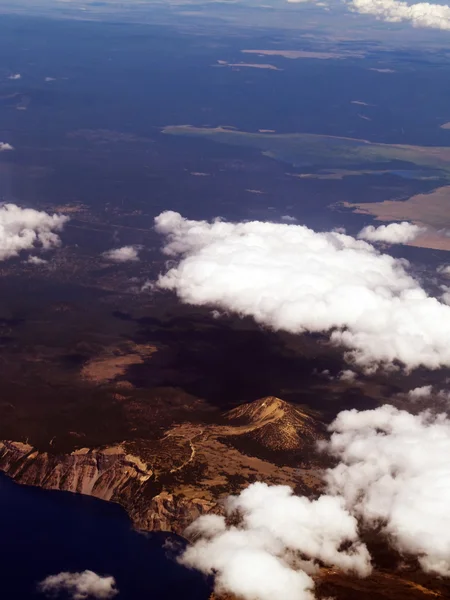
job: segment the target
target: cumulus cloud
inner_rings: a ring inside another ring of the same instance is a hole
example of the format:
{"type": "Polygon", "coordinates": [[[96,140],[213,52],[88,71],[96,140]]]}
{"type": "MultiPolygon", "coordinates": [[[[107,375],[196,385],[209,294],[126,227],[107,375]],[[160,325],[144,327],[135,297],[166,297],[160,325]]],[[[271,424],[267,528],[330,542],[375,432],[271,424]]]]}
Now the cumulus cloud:
{"type": "MultiPolygon", "coordinates": [[[[398,395],[401,397],[405,397],[414,402],[427,401],[432,397],[433,402],[431,410],[435,414],[443,411],[447,411],[450,399],[450,391],[446,389],[437,389],[431,385],[424,385],[426,386],[417,387],[404,394],[398,395]]],[[[428,407],[431,402],[427,402],[428,407]]],[[[449,383],[447,379],[445,383],[449,383]]]]}
{"type": "Polygon", "coordinates": [[[33,265],[40,265],[47,264],[47,261],[37,256],[31,255],[33,256],[29,256],[26,262],[33,265]]]}
{"type": "Polygon", "coordinates": [[[407,395],[409,399],[415,402],[419,400],[426,400],[429,398],[433,397],[433,411],[437,412],[442,409],[442,403],[446,409],[448,402],[450,399],[450,390],[439,390],[435,389],[432,385],[424,385],[424,386],[415,388],[409,391],[407,395]]]}
{"type": "Polygon", "coordinates": [[[151,292],[155,291],[155,282],[153,281],[148,280],[144,282],[145,283],[141,286],[140,291],[143,292],[151,292]]]}
{"type": "Polygon", "coordinates": [[[138,252],[140,247],[136,246],[124,246],[124,247],[113,249],[102,254],[103,257],[110,261],[119,263],[128,262],[138,261],[139,259],[138,252]]]}
{"type": "Polygon", "coordinates": [[[6,151],[10,151],[14,150],[14,148],[11,144],[4,142],[0,142],[0,152],[6,151]]]}
{"type": "Polygon", "coordinates": [[[445,285],[441,285],[440,287],[441,291],[440,300],[444,303],[448,305],[450,305],[450,286],[445,285]]]}
{"type": "Polygon", "coordinates": [[[167,238],[163,250],[167,256],[177,260],[157,281],[158,288],[175,291],[183,302],[194,305],[205,305],[244,316],[251,316],[259,323],[275,330],[285,330],[293,333],[312,332],[328,332],[332,342],[349,348],[348,358],[366,369],[398,362],[411,369],[422,365],[432,369],[450,365],[450,307],[429,296],[408,272],[406,262],[381,253],[368,243],[337,232],[318,233],[304,226],[263,222],[228,223],[218,220],[212,222],[187,220],[177,213],[168,211],[156,217],[156,230],[167,238]]]}
{"type": "Polygon", "coordinates": [[[309,573],[313,572],[316,561],[364,576],[371,572],[370,558],[366,546],[359,541],[356,519],[345,509],[342,497],[323,496],[316,500],[295,496],[289,486],[270,486],[259,482],[251,485],[239,495],[229,497],[225,505],[225,511],[228,518],[232,518],[238,523],[230,526],[224,517],[213,515],[202,516],[187,529],[187,535],[198,538],[180,558],[184,565],[196,568],[207,574],[216,573],[215,583],[217,593],[230,592],[244,598],[263,600],[313,600],[314,583],[309,573]]]}
{"type": "Polygon", "coordinates": [[[368,526],[382,525],[385,534],[399,551],[417,556],[424,571],[450,576],[450,518],[448,510],[450,503],[450,421],[443,415],[434,416],[427,412],[415,416],[387,405],[375,410],[359,412],[355,410],[341,412],[331,427],[333,433],[327,448],[341,463],[327,472],[326,478],[329,493],[335,493],[345,498],[347,507],[368,526]]]}
{"type": "MultiPolygon", "coordinates": [[[[439,287],[442,293],[441,292],[440,298],[443,303],[450,305],[450,286],[442,283],[439,287]]],[[[438,274],[447,280],[450,275],[450,265],[439,265],[436,270],[438,274]]]]}
{"type": "Polygon", "coordinates": [[[433,28],[446,30],[450,30],[450,6],[446,4],[440,4],[424,2],[410,3],[398,0],[350,0],[349,4],[351,9],[362,14],[372,15],[379,19],[389,22],[409,22],[416,27],[433,28]]]}
{"type": "Polygon", "coordinates": [[[444,403],[448,403],[450,400],[450,391],[448,390],[439,390],[436,395],[439,400],[442,400],[446,402],[444,403]]]}
{"type": "Polygon", "coordinates": [[[359,233],[357,237],[370,242],[383,242],[393,244],[405,244],[415,239],[418,235],[424,231],[424,228],[418,226],[407,222],[403,222],[399,223],[393,223],[376,227],[372,226],[372,225],[364,227],[359,233]]]}
{"type": "Polygon", "coordinates": [[[427,412],[416,415],[386,405],[374,410],[341,412],[331,426],[332,435],[329,441],[322,443],[322,448],[340,461],[336,466],[327,470],[324,476],[325,493],[314,500],[295,495],[288,486],[269,486],[263,483],[252,484],[238,496],[231,496],[225,503],[225,516],[208,515],[198,518],[185,533],[193,542],[179,559],[184,564],[214,576],[217,593],[229,592],[248,600],[314,600],[314,586],[311,576],[318,565],[328,565],[364,577],[371,573],[370,556],[358,533],[361,526],[381,532],[400,553],[416,557],[425,571],[450,577],[450,517],[448,511],[450,500],[450,421],[443,415],[434,416],[427,412]]]}
{"type": "Polygon", "coordinates": [[[342,371],[339,375],[339,380],[347,382],[353,382],[357,378],[357,374],[353,371],[349,369],[347,369],[342,371]]]}
{"type": "Polygon", "coordinates": [[[430,385],[426,385],[428,386],[417,387],[413,389],[408,392],[408,397],[413,400],[416,400],[430,397],[432,393],[432,386],[430,385]]]}
{"type": "Polygon", "coordinates": [[[439,265],[436,270],[438,274],[440,274],[446,276],[450,275],[450,265],[439,265]]]}
{"type": "Polygon", "coordinates": [[[19,255],[21,251],[39,248],[47,250],[60,246],[61,242],[57,232],[61,231],[69,218],[63,215],[57,214],[51,215],[45,212],[32,209],[25,209],[13,204],[6,204],[0,207],[0,260],[5,260],[19,255]]]}
{"type": "Polygon", "coordinates": [[[13,80],[20,80],[21,78],[21,74],[19,73],[14,73],[16,74],[11,74],[8,78],[8,79],[13,80]]]}
{"type": "MultiPolygon", "coordinates": [[[[424,2],[408,2],[400,0],[348,0],[347,5],[351,11],[373,16],[378,19],[387,22],[410,22],[414,27],[423,28],[431,28],[445,30],[450,30],[450,6],[447,4],[443,4],[424,2]]],[[[316,6],[323,6],[328,10],[328,4],[315,1],[316,6]]],[[[302,3],[309,0],[286,0],[292,3],[302,3]]],[[[385,72],[390,71],[386,69],[385,72]]]]}
{"type": "Polygon", "coordinates": [[[63,572],[56,575],[49,576],[38,584],[38,590],[50,597],[56,597],[62,594],[68,595],[74,600],[84,600],[88,598],[107,599],[112,598],[118,594],[114,577],[108,576],[101,576],[90,570],[86,570],[78,573],[63,572]]]}

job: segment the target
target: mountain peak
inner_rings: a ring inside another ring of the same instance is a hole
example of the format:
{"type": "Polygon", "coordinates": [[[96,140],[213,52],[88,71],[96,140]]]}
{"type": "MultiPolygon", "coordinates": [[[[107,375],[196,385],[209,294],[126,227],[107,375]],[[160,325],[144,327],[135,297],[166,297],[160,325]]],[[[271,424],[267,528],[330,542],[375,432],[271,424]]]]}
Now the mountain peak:
{"type": "Polygon", "coordinates": [[[321,423],[313,416],[299,407],[274,396],[268,396],[237,407],[224,415],[228,421],[235,422],[236,434],[240,435],[244,434],[271,450],[299,450],[321,438],[321,423]]]}

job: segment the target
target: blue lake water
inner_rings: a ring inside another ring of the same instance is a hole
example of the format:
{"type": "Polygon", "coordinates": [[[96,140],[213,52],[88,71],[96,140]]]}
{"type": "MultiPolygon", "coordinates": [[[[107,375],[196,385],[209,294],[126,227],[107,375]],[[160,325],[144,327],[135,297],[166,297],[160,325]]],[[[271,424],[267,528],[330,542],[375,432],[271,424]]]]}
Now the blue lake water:
{"type": "Polygon", "coordinates": [[[0,476],[0,598],[7,600],[25,600],[45,597],[36,591],[36,583],[51,574],[56,574],[62,571],[80,571],[89,569],[101,574],[114,575],[120,593],[115,598],[126,600],[146,599],[150,600],[177,599],[207,600],[210,591],[201,575],[180,566],[170,558],[163,545],[167,537],[163,534],[145,534],[134,531],[125,513],[119,506],[94,499],[68,493],[47,491],[18,485],[4,476],[0,476]]]}

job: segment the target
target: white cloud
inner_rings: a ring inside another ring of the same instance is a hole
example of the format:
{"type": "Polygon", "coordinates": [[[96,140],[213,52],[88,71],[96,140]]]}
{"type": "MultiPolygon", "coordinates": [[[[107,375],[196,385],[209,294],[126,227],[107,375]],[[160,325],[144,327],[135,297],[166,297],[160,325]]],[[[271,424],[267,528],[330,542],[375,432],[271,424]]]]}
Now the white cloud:
{"type": "Polygon", "coordinates": [[[254,318],[260,324],[279,330],[301,333],[305,331],[330,333],[331,340],[350,349],[349,358],[367,369],[379,365],[392,365],[396,360],[411,369],[422,365],[432,369],[450,365],[450,307],[427,295],[416,280],[408,274],[406,262],[381,253],[368,243],[337,232],[318,233],[304,226],[263,222],[228,223],[218,220],[211,223],[204,221],[190,221],[173,212],[164,212],[156,218],[156,230],[166,236],[165,254],[179,260],[156,282],[159,288],[175,291],[183,302],[194,305],[204,305],[254,318]]]}
{"type": "Polygon", "coordinates": [[[417,387],[413,389],[408,392],[408,397],[413,400],[421,399],[430,397],[432,393],[432,386],[430,385],[426,385],[428,386],[417,387]]]}
{"type": "Polygon", "coordinates": [[[450,576],[450,516],[448,510],[450,503],[450,421],[443,415],[434,416],[426,412],[416,416],[387,405],[374,410],[361,412],[354,410],[340,413],[331,428],[333,433],[327,449],[342,462],[336,467],[329,470],[326,477],[329,493],[335,493],[344,497],[348,508],[368,526],[383,525],[383,531],[396,548],[403,552],[417,556],[423,569],[446,576],[450,576]]]}
{"type": "Polygon", "coordinates": [[[70,219],[66,216],[57,214],[51,215],[45,212],[32,209],[25,209],[13,204],[6,204],[0,207],[0,260],[5,260],[19,255],[21,251],[34,249],[40,247],[46,251],[59,246],[61,242],[57,232],[62,231],[65,223],[70,219]]]}
{"type": "Polygon", "coordinates": [[[140,291],[143,292],[153,292],[155,289],[155,282],[150,280],[148,280],[144,282],[145,283],[141,286],[140,291]]]}
{"type": "Polygon", "coordinates": [[[188,548],[181,558],[182,564],[196,568],[207,574],[216,573],[215,583],[218,594],[227,591],[247,599],[270,600],[313,600],[314,583],[309,574],[314,571],[316,561],[364,576],[370,574],[371,566],[367,548],[359,540],[356,519],[345,510],[342,498],[323,496],[316,500],[295,496],[289,486],[269,486],[263,483],[254,483],[239,495],[228,499],[225,505],[226,516],[239,520],[237,525],[227,525],[224,517],[213,515],[202,516],[185,532],[190,536],[197,537],[197,541],[188,548]]]}
{"type": "MultiPolygon", "coordinates": [[[[347,5],[351,11],[373,16],[380,20],[387,22],[410,22],[414,27],[425,28],[430,28],[446,30],[450,30],[450,6],[447,4],[443,4],[424,2],[408,2],[400,0],[348,0],[347,5]]],[[[309,0],[286,0],[291,3],[302,3],[309,0]]],[[[312,0],[318,6],[325,6],[328,10],[328,5],[312,0]]],[[[380,71],[386,72],[390,72],[390,69],[380,69],[380,71]]]]}
{"type": "Polygon", "coordinates": [[[0,142],[0,152],[6,151],[10,151],[14,150],[14,148],[11,144],[3,142],[0,142]]]}
{"type": "MultiPolygon", "coordinates": [[[[448,410],[448,403],[450,399],[450,391],[445,389],[435,389],[432,385],[428,385],[411,389],[406,395],[406,397],[414,402],[422,400],[427,400],[433,397],[433,404],[431,409],[435,415],[436,414],[443,410],[448,410]]],[[[400,394],[400,397],[405,397],[405,394],[400,394]]],[[[445,383],[448,383],[447,379],[445,383]]]]}
{"type": "Polygon", "coordinates": [[[402,244],[407,243],[415,239],[418,235],[424,231],[424,228],[418,226],[407,222],[402,222],[400,223],[393,223],[376,227],[372,226],[372,225],[364,227],[359,233],[357,237],[370,242],[383,242],[393,244],[402,244]]]}
{"type": "Polygon", "coordinates": [[[440,4],[424,2],[412,3],[396,0],[350,0],[349,4],[351,9],[362,14],[372,15],[384,21],[391,22],[409,22],[416,27],[434,28],[448,30],[450,29],[450,6],[440,4]]]}
{"type": "Polygon", "coordinates": [[[29,256],[26,262],[30,264],[36,265],[40,265],[47,264],[47,261],[37,256],[31,255],[33,256],[29,256]]]}
{"type": "MultiPolygon", "coordinates": [[[[450,286],[443,284],[439,286],[442,293],[441,292],[440,298],[443,303],[450,305],[450,286]]],[[[440,265],[436,270],[438,274],[442,276],[447,279],[450,275],[450,265],[440,265]]]]}
{"type": "Polygon", "coordinates": [[[439,265],[436,270],[438,274],[444,275],[445,276],[450,275],[450,265],[439,265]]]}
{"type": "Polygon", "coordinates": [[[134,261],[138,261],[139,259],[138,252],[140,247],[134,246],[124,246],[124,247],[113,249],[102,254],[103,257],[110,261],[120,263],[134,261]]]}
{"type": "Polygon", "coordinates": [[[20,80],[21,78],[21,74],[17,73],[15,74],[11,74],[8,78],[8,79],[13,80],[20,80]]]}
{"type": "Polygon", "coordinates": [[[440,390],[437,394],[437,398],[446,402],[448,402],[450,399],[450,391],[446,390],[440,390]]]}
{"type": "Polygon", "coordinates": [[[231,496],[225,503],[225,516],[209,515],[200,517],[186,530],[186,534],[193,542],[182,555],[180,562],[208,574],[214,574],[216,593],[229,592],[247,600],[314,600],[314,584],[311,577],[318,563],[366,577],[372,571],[367,547],[359,540],[358,525],[381,532],[389,543],[403,554],[416,556],[424,571],[450,577],[450,421],[443,415],[434,416],[426,412],[416,416],[386,405],[374,410],[341,412],[330,428],[332,435],[330,440],[320,445],[341,462],[325,473],[325,493],[314,500],[295,495],[288,486],[269,486],[263,483],[252,484],[237,496],[231,496]]]}
{"type": "Polygon", "coordinates": [[[79,573],[62,572],[56,575],[49,576],[38,584],[38,590],[47,595],[53,597],[60,595],[62,593],[69,595],[74,600],[84,600],[88,598],[107,599],[113,598],[118,592],[114,578],[110,576],[101,576],[90,570],[86,570],[79,573]]]}
{"type": "Polygon", "coordinates": [[[348,369],[347,370],[343,370],[339,375],[339,380],[349,382],[355,381],[356,377],[357,379],[357,374],[353,371],[348,369]]]}
{"type": "Polygon", "coordinates": [[[282,221],[289,223],[293,223],[297,222],[297,219],[295,217],[288,215],[283,215],[281,218],[282,221]]]}
{"type": "Polygon", "coordinates": [[[440,300],[444,303],[448,305],[450,305],[450,286],[442,285],[440,287],[442,293],[440,296],[440,300]]]}

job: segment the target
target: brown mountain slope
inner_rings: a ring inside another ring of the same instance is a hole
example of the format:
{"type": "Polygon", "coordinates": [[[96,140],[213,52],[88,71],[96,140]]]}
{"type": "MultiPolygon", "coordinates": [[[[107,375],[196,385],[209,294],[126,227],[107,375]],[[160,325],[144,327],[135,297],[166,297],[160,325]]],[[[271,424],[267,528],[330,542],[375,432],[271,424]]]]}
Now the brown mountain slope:
{"type": "Polygon", "coordinates": [[[226,413],[225,418],[233,424],[228,435],[245,435],[271,450],[277,451],[300,450],[315,443],[322,435],[323,426],[317,419],[303,410],[278,398],[272,396],[257,400],[251,403],[244,404],[226,413]]]}

